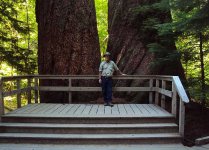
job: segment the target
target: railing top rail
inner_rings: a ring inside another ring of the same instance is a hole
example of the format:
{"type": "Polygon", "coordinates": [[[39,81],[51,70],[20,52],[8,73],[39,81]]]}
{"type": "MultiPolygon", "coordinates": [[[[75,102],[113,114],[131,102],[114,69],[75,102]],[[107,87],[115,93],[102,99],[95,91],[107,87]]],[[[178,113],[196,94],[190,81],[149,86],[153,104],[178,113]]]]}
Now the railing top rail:
{"type": "Polygon", "coordinates": [[[177,91],[179,96],[184,103],[189,103],[189,99],[185,90],[181,82],[179,77],[177,76],[173,76],[173,82],[175,87],[177,91]]]}
{"type": "MultiPolygon", "coordinates": [[[[34,78],[51,79],[66,79],[70,78],[75,79],[97,79],[98,77],[98,75],[25,75],[21,76],[5,76],[7,77],[3,76],[2,79],[2,80],[6,81],[20,79],[34,78]]],[[[119,75],[115,75],[114,77],[113,75],[113,79],[160,79],[170,81],[172,81],[172,76],[162,75],[129,75],[123,76],[119,75]]]]}
{"type": "MultiPolygon", "coordinates": [[[[189,99],[183,86],[178,76],[159,75],[129,75],[123,76],[115,75],[117,76],[113,76],[113,79],[149,79],[153,79],[169,81],[173,81],[174,84],[176,89],[179,96],[182,100],[183,102],[188,103],[189,101],[189,99]]],[[[97,79],[98,77],[98,75],[25,75],[23,76],[16,76],[0,77],[1,81],[10,81],[18,79],[39,78],[37,79],[62,79],[83,79],[97,79]]]]}

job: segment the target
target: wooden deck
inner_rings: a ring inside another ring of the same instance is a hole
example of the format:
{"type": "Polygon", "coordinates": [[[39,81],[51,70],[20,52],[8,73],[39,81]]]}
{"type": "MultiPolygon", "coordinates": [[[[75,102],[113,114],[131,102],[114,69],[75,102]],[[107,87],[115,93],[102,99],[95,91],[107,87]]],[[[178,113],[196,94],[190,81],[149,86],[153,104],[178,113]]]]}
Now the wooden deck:
{"type": "Polygon", "coordinates": [[[39,104],[30,104],[28,105],[11,112],[4,115],[5,116],[13,116],[18,117],[18,116],[22,117],[24,116],[45,117],[169,117],[173,116],[173,115],[162,108],[154,104],[115,104],[114,107],[105,106],[101,104],[50,104],[43,103],[39,104]]]}
{"type": "Polygon", "coordinates": [[[0,78],[0,115],[1,119],[0,128],[0,143],[20,143],[24,144],[28,143],[41,144],[83,144],[87,145],[92,144],[139,144],[179,144],[184,136],[185,104],[189,102],[189,100],[184,88],[178,76],[158,76],[154,75],[150,76],[131,75],[125,76],[114,76],[113,80],[139,80],[148,82],[144,85],[137,85],[134,87],[114,87],[113,90],[120,92],[147,92],[149,95],[149,104],[115,104],[114,107],[105,106],[101,104],[72,104],[72,92],[92,92],[101,91],[101,87],[93,87],[90,85],[87,87],[80,86],[78,87],[71,84],[73,80],[98,80],[98,76],[92,75],[69,75],[65,76],[55,75],[32,75],[26,76],[4,77],[0,78]],[[39,97],[39,92],[44,91],[68,92],[68,104],[62,104],[38,103],[39,97]],[[5,115],[4,97],[15,95],[17,96],[17,109],[6,114],[5,115]],[[42,86],[38,84],[44,80],[66,80],[70,84],[63,86],[42,86]],[[28,105],[23,107],[21,105],[21,94],[26,94],[28,105]],[[15,84],[14,88],[9,90],[4,86],[7,81],[15,84]],[[167,100],[171,102],[171,113],[165,110],[167,100]],[[27,85],[21,87],[23,80],[27,80],[27,85]],[[34,96],[32,96],[32,92],[34,92],[34,96]],[[31,104],[31,102],[35,102],[35,104],[31,104]]]}
{"type": "Polygon", "coordinates": [[[92,144],[146,144],[164,144],[181,143],[181,137],[178,131],[178,126],[175,122],[175,116],[155,104],[115,104],[114,107],[105,106],[101,104],[49,104],[43,103],[39,104],[30,104],[2,116],[0,126],[0,143],[23,143],[46,144],[83,144],[87,145],[92,144]]]}

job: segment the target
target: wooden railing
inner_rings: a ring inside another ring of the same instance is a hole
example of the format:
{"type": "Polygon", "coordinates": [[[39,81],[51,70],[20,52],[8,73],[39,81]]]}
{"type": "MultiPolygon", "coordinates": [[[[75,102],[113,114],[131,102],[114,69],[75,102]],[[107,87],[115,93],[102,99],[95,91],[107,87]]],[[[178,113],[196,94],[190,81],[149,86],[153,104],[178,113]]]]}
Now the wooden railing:
{"type": "MultiPolygon", "coordinates": [[[[27,76],[23,76],[1,77],[0,80],[0,115],[4,115],[4,98],[8,96],[17,95],[17,108],[21,108],[21,94],[27,93],[28,104],[32,103],[31,102],[31,92],[34,91],[34,103],[38,103],[39,95],[39,91],[64,91],[69,93],[69,103],[73,102],[72,101],[72,92],[77,91],[101,91],[101,87],[94,87],[82,87],[72,86],[72,80],[98,80],[98,75],[31,75],[27,76]],[[40,80],[68,80],[68,86],[40,86],[39,83],[40,80]],[[16,82],[16,89],[7,91],[6,92],[4,84],[7,82],[16,82]],[[21,80],[27,80],[27,86],[23,88],[20,86],[21,80]]],[[[139,87],[114,87],[113,90],[116,91],[120,91],[143,92],[149,92],[149,103],[153,103],[158,105],[165,109],[166,107],[166,100],[171,100],[171,108],[170,112],[179,120],[179,133],[184,137],[185,103],[189,103],[189,99],[181,82],[178,76],[167,76],[145,75],[128,75],[124,76],[114,76],[113,79],[116,80],[140,80],[143,82],[148,82],[147,86],[139,87]]],[[[147,84],[142,84],[145,85],[147,84]]]]}

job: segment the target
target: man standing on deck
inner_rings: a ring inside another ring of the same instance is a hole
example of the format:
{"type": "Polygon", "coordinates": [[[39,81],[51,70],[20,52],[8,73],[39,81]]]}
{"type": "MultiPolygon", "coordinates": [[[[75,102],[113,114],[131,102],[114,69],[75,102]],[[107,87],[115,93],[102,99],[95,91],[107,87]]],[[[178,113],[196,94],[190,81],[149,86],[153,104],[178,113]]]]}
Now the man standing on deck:
{"type": "Polygon", "coordinates": [[[103,57],[105,57],[105,61],[102,61],[99,68],[99,83],[101,84],[102,88],[103,95],[104,101],[104,105],[107,106],[111,106],[111,107],[113,106],[112,101],[112,78],[114,71],[116,71],[122,75],[126,75],[122,73],[117,66],[110,58],[111,54],[108,52],[106,52],[103,57]]]}

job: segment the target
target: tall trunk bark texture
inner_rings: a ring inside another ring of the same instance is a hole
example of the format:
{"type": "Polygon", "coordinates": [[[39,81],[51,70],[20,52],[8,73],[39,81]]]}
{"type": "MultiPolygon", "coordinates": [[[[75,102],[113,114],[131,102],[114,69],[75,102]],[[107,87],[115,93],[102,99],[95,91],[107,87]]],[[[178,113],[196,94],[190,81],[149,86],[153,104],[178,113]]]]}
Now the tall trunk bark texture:
{"type": "MultiPolygon", "coordinates": [[[[115,61],[121,70],[123,72],[130,75],[149,75],[153,74],[160,75],[177,75],[185,79],[184,71],[179,58],[174,59],[173,61],[169,61],[158,66],[152,65],[157,59],[157,54],[149,52],[147,45],[151,43],[157,43],[161,41],[156,30],[152,26],[145,28],[147,22],[157,19],[160,23],[163,23],[171,21],[171,16],[170,12],[158,11],[155,10],[143,13],[139,11],[137,13],[137,7],[151,4],[158,1],[148,0],[109,0],[108,7],[108,28],[109,38],[108,42],[107,51],[111,51],[113,60],[115,61]],[[147,18],[152,18],[150,20],[147,18]]],[[[129,81],[117,81],[115,86],[138,86],[142,84],[145,85],[146,83],[149,87],[149,83],[146,81],[133,80],[133,81],[127,80],[129,81]]],[[[133,94],[133,93],[124,93],[120,94],[114,94],[117,96],[123,96],[125,95],[130,98],[126,100],[138,101],[144,98],[144,93],[133,94]]],[[[169,44],[168,52],[167,50],[167,54],[177,52],[175,46],[174,40],[169,44]]],[[[162,57],[168,57],[166,55],[162,57]]]]}
{"type": "MultiPolygon", "coordinates": [[[[36,13],[38,25],[38,70],[39,74],[44,75],[82,75],[97,74],[100,60],[100,55],[99,42],[97,30],[96,15],[94,3],[94,0],[36,0],[36,13]]],[[[68,102],[68,93],[62,92],[41,92],[40,95],[41,102],[48,102],[55,103],[64,102],[62,103],[68,102]]],[[[55,86],[68,86],[68,81],[63,81],[59,80],[55,81],[44,81],[40,80],[40,85],[55,86]]],[[[87,97],[87,94],[83,93],[78,93],[73,95],[73,99],[77,102],[84,100],[82,97],[87,101],[93,97],[87,97]]],[[[73,81],[73,84],[78,86],[82,84],[83,85],[89,85],[96,84],[96,82],[90,81],[81,81],[77,82],[73,81]]]]}

